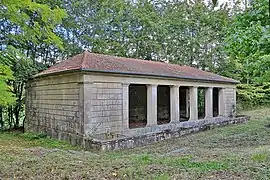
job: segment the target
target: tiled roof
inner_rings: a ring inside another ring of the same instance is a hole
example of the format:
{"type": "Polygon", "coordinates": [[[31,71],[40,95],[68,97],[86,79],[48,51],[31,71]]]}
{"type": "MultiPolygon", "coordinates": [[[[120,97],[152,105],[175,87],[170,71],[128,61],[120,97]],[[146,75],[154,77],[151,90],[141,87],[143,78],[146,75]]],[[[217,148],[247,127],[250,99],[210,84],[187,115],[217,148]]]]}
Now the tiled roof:
{"type": "Polygon", "coordinates": [[[222,82],[238,83],[238,81],[225,77],[198,69],[192,67],[166,63],[145,60],[126,58],[107,55],[91,53],[87,51],[83,53],[75,56],[56,64],[48,69],[36,75],[35,77],[48,74],[57,73],[70,70],[79,70],[99,72],[116,73],[136,75],[146,75],[160,77],[169,77],[187,79],[222,82]]]}

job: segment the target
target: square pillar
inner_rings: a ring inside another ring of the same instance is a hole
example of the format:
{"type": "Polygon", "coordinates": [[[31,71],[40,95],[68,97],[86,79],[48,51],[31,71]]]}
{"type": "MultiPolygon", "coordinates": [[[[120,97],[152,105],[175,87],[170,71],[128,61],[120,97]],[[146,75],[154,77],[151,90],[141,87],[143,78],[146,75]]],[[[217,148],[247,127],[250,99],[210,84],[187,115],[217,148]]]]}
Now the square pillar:
{"type": "Polygon", "coordinates": [[[171,124],[173,122],[179,122],[180,111],[179,102],[179,87],[181,86],[171,86],[170,89],[170,116],[171,122],[170,120],[171,124]]]}
{"type": "Polygon", "coordinates": [[[147,85],[147,126],[157,125],[157,85],[147,85]]]}
{"type": "Polygon", "coordinates": [[[223,88],[221,89],[219,89],[219,95],[218,93],[219,99],[218,97],[219,101],[219,116],[225,116],[225,89],[223,88]]]}
{"type": "Polygon", "coordinates": [[[205,118],[212,118],[213,116],[213,88],[211,87],[209,87],[205,89],[205,118]]]}
{"type": "Polygon", "coordinates": [[[91,114],[92,108],[92,99],[94,92],[93,93],[94,89],[92,82],[89,82],[85,81],[81,84],[80,85],[80,104],[79,109],[80,107],[81,127],[81,132],[85,134],[86,136],[90,134],[93,134],[94,132],[92,128],[92,112],[91,114]]]}
{"type": "Polygon", "coordinates": [[[123,130],[125,130],[129,129],[129,84],[122,84],[122,88],[123,104],[123,130]]]}
{"type": "Polygon", "coordinates": [[[198,92],[197,93],[198,89],[197,87],[191,87],[189,88],[190,90],[190,94],[189,92],[190,96],[190,119],[188,120],[198,120],[198,105],[197,101],[199,100],[197,100],[198,92]]]}
{"type": "Polygon", "coordinates": [[[236,103],[237,98],[236,100],[236,92],[237,94],[236,89],[235,87],[233,90],[233,116],[236,116],[237,111],[236,110],[236,105],[237,101],[236,103]]]}
{"type": "Polygon", "coordinates": [[[186,90],[186,118],[190,116],[190,107],[189,109],[190,105],[190,91],[188,87],[186,90]]]}

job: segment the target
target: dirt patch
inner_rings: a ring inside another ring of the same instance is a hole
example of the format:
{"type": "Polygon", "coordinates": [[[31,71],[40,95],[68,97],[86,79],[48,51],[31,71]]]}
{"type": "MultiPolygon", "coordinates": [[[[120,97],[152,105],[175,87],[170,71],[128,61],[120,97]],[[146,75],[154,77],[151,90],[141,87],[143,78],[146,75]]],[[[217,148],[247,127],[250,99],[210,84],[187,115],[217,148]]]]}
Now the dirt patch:
{"type": "Polygon", "coordinates": [[[48,149],[41,147],[37,147],[33,148],[29,148],[25,149],[24,150],[29,152],[33,154],[34,155],[41,156],[45,156],[51,153],[60,152],[69,154],[77,156],[86,156],[84,155],[91,156],[98,156],[100,155],[87,151],[81,151],[69,150],[53,149],[48,149]]]}
{"type": "Polygon", "coordinates": [[[211,172],[202,176],[203,177],[197,178],[200,180],[237,180],[250,179],[250,178],[247,173],[239,172],[232,172],[222,171],[218,171],[216,172],[211,172]]]}

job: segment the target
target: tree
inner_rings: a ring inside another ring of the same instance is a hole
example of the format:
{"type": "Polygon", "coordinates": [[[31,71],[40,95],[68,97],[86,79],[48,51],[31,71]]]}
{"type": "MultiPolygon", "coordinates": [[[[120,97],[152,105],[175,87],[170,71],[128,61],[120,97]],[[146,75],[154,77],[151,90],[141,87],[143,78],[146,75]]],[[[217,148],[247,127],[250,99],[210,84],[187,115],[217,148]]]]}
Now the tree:
{"type": "Polygon", "coordinates": [[[11,69],[7,66],[0,64],[0,93],[1,91],[0,100],[0,107],[5,107],[13,104],[15,101],[16,100],[13,93],[12,92],[12,87],[7,83],[12,80],[13,80],[13,77],[11,69]]]}
{"type": "Polygon", "coordinates": [[[194,66],[201,69],[210,71],[215,72],[218,67],[225,58],[225,54],[222,50],[222,45],[225,34],[225,28],[227,25],[229,20],[228,11],[224,9],[221,9],[217,11],[213,9],[213,6],[207,6],[205,3],[197,1],[193,3],[188,1],[183,1],[179,2],[170,4],[167,9],[165,22],[168,28],[168,32],[167,39],[165,39],[168,48],[167,54],[170,60],[175,63],[188,65],[190,66],[194,66]]]}
{"type": "Polygon", "coordinates": [[[229,57],[229,60],[227,64],[234,64],[234,67],[231,67],[230,70],[231,77],[238,79],[244,83],[256,83],[258,79],[262,75],[258,72],[265,72],[264,64],[268,62],[268,58],[263,58],[263,56],[270,54],[270,26],[269,28],[270,21],[268,13],[268,0],[255,0],[251,3],[251,7],[242,13],[238,14],[234,16],[231,24],[228,28],[228,32],[225,43],[226,43],[226,51],[229,57]],[[237,76],[233,76],[234,73],[237,76]]]}
{"type": "Polygon", "coordinates": [[[225,71],[221,74],[240,80],[243,84],[238,85],[238,102],[240,102],[246,107],[253,107],[258,105],[269,104],[270,90],[269,86],[270,76],[270,26],[270,22],[268,8],[268,0],[254,0],[244,11],[233,16],[230,25],[228,28],[225,43],[225,49],[228,56],[228,59],[222,67],[225,71]]]}
{"type": "MultiPolygon", "coordinates": [[[[1,29],[0,33],[1,41],[0,56],[1,64],[6,65],[1,67],[6,70],[3,72],[9,72],[10,68],[14,73],[14,78],[9,80],[9,84],[11,87],[9,93],[13,93],[16,98],[16,102],[7,108],[8,119],[10,127],[18,127],[23,116],[24,102],[24,93],[25,83],[28,77],[39,70],[40,63],[36,59],[44,59],[44,56],[52,49],[59,49],[63,48],[61,38],[56,35],[54,31],[58,24],[60,24],[62,20],[66,15],[65,11],[57,7],[51,9],[48,5],[28,0],[2,0],[0,6],[0,29],[1,29]],[[7,66],[11,67],[7,68],[7,66]]],[[[1,89],[1,94],[5,91],[1,89]]],[[[1,108],[1,118],[3,112],[1,108]]]]}
{"type": "Polygon", "coordinates": [[[1,91],[0,100],[0,128],[1,130],[4,126],[3,113],[3,108],[11,105],[14,104],[16,99],[15,100],[14,94],[10,91],[12,91],[12,87],[8,84],[8,80],[9,81],[13,79],[12,72],[9,67],[4,65],[0,64],[0,93],[1,91]]]}

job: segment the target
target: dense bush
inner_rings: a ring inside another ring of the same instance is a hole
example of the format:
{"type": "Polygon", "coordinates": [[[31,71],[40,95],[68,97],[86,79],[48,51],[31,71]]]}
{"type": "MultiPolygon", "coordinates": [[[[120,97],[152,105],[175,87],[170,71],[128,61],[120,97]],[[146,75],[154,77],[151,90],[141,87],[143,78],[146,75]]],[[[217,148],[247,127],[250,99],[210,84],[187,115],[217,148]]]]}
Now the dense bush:
{"type": "Polygon", "coordinates": [[[269,105],[270,107],[270,82],[266,82],[268,83],[254,84],[239,84],[237,87],[237,101],[240,109],[247,109],[258,106],[269,105]]]}

